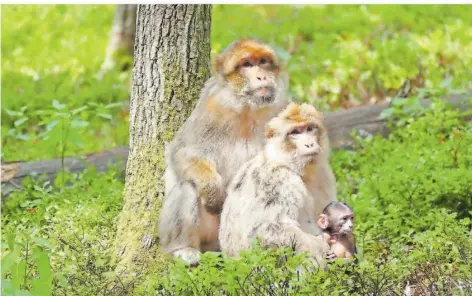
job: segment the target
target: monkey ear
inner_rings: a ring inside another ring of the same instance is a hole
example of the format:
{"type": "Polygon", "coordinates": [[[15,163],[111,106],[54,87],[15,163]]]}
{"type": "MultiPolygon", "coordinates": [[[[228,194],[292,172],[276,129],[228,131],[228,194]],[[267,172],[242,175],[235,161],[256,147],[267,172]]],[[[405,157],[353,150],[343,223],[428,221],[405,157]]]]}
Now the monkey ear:
{"type": "Polygon", "coordinates": [[[265,137],[268,139],[275,137],[276,133],[276,130],[274,128],[268,127],[265,132],[265,137]]]}
{"type": "Polygon", "coordinates": [[[317,223],[320,228],[324,230],[327,229],[328,225],[328,218],[326,214],[320,214],[320,216],[318,218],[317,223]]]}
{"type": "Polygon", "coordinates": [[[215,70],[218,73],[222,73],[223,71],[224,56],[220,55],[215,58],[214,66],[215,70]]]}

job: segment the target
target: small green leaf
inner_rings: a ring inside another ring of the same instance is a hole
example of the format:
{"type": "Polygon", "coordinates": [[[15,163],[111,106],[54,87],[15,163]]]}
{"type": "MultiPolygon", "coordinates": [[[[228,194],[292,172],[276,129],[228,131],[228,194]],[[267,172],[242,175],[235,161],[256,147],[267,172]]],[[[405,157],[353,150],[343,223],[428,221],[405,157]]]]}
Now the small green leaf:
{"type": "Polygon", "coordinates": [[[51,249],[52,247],[51,243],[47,240],[42,238],[37,237],[33,237],[32,241],[33,240],[38,246],[46,247],[45,248],[51,249]]]}
{"type": "Polygon", "coordinates": [[[75,115],[76,114],[88,108],[88,106],[85,106],[78,108],[71,111],[71,113],[75,115]]]}
{"type": "Polygon", "coordinates": [[[55,273],[55,277],[59,282],[63,288],[67,288],[69,285],[69,284],[67,280],[63,274],[61,273],[55,273]]]}
{"type": "Polygon", "coordinates": [[[123,103],[121,102],[117,102],[119,103],[112,103],[105,106],[106,109],[110,109],[112,108],[119,107],[123,106],[123,103]]]}
{"type": "Polygon", "coordinates": [[[52,104],[54,108],[59,110],[64,109],[66,105],[65,104],[61,104],[59,101],[55,100],[53,100],[52,104]]]}
{"type": "Polygon", "coordinates": [[[394,111],[394,109],[392,108],[388,108],[384,110],[380,113],[380,116],[379,114],[380,119],[386,119],[392,116],[394,111]]]}
{"type": "Polygon", "coordinates": [[[10,116],[14,117],[17,116],[21,116],[22,114],[21,112],[17,112],[6,108],[4,108],[5,112],[10,116]]]}
{"type": "Polygon", "coordinates": [[[98,113],[98,117],[99,116],[103,118],[111,120],[112,119],[112,115],[110,114],[102,113],[98,113]]]}
{"type": "Polygon", "coordinates": [[[1,281],[1,295],[4,296],[14,296],[15,294],[15,289],[11,282],[7,280],[2,278],[1,281]]]}
{"type": "Polygon", "coordinates": [[[26,141],[31,139],[31,137],[25,134],[20,133],[16,135],[16,138],[21,140],[26,141]]]}
{"type": "Polygon", "coordinates": [[[16,236],[14,232],[11,232],[6,234],[8,246],[9,247],[9,251],[13,251],[15,248],[15,238],[16,236]]]}
{"type": "Polygon", "coordinates": [[[15,250],[10,252],[5,256],[2,258],[1,263],[1,275],[3,279],[5,275],[5,274],[10,271],[11,271],[12,266],[13,266],[18,258],[18,252],[15,248],[15,250]]]}
{"type": "Polygon", "coordinates": [[[41,249],[40,247],[36,247],[33,252],[34,256],[36,260],[37,268],[38,268],[39,278],[32,281],[32,291],[35,295],[46,296],[51,295],[52,289],[53,274],[52,271],[48,254],[41,249]]]}
{"type": "Polygon", "coordinates": [[[17,127],[21,125],[27,121],[28,121],[28,118],[26,117],[22,117],[24,118],[19,119],[14,122],[14,126],[17,127]]]}
{"type": "Polygon", "coordinates": [[[12,283],[15,288],[20,289],[25,280],[25,275],[26,261],[22,261],[17,264],[14,264],[11,269],[11,281],[12,283]]]}
{"type": "Polygon", "coordinates": [[[75,128],[83,128],[88,126],[89,124],[89,122],[76,119],[71,122],[71,126],[75,128]]]}
{"type": "Polygon", "coordinates": [[[404,105],[408,103],[408,99],[402,98],[393,98],[391,102],[392,105],[404,105]]]}
{"type": "Polygon", "coordinates": [[[59,122],[59,120],[55,120],[51,121],[46,127],[46,130],[49,131],[53,129],[59,122]]]}

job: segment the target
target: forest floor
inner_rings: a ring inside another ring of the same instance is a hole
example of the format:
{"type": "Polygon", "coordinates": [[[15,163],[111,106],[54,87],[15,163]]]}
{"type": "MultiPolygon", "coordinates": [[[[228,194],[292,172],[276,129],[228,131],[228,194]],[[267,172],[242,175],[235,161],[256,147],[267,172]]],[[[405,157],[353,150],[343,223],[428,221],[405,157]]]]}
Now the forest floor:
{"type": "MultiPolygon", "coordinates": [[[[112,169],[102,174],[90,168],[81,173],[59,174],[54,181],[45,183],[27,179],[21,192],[15,192],[2,203],[2,295],[95,295],[123,294],[148,295],[155,290],[174,291],[175,295],[219,293],[222,289],[230,294],[260,295],[260,290],[275,289],[275,295],[295,295],[309,289],[328,296],[343,293],[366,295],[402,294],[406,282],[439,295],[472,295],[472,222],[472,123],[466,118],[470,113],[451,110],[437,100],[428,111],[417,107],[418,100],[425,96],[437,98],[446,94],[470,92],[472,87],[472,6],[356,6],[232,6],[214,6],[212,20],[212,52],[213,56],[233,40],[245,36],[244,32],[270,43],[277,49],[290,74],[291,94],[296,100],[310,102],[325,111],[373,103],[401,96],[409,98],[395,105],[387,115],[396,117],[394,133],[387,138],[375,137],[357,141],[355,150],[334,152],[331,163],[338,182],[338,197],[352,205],[356,214],[356,234],[361,257],[355,268],[338,263],[325,272],[311,273],[299,278],[293,271],[303,259],[291,257],[284,269],[277,266],[274,255],[255,249],[239,259],[221,258],[209,254],[203,258],[203,264],[190,272],[178,263],[170,263],[161,258],[165,268],[146,273],[132,285],[121,282],[113,271],[116,264],[113,260],[116,223],[122,204],[124,180],[122,171],[112,169]],[[410,109],[407,113],[401,111],[402,106],[410,109]],[[339,285],[343,281],[349,281],[351,285],[339,285]]],[[[100,80],[96,76],[103,61],[114,12],[114,6],[39,5],[31,6],[2,5],[2,161],[47,159],[99,151],[125,145],[128,141],[128,109],[130,72],[110,71],[100,80]]]]}

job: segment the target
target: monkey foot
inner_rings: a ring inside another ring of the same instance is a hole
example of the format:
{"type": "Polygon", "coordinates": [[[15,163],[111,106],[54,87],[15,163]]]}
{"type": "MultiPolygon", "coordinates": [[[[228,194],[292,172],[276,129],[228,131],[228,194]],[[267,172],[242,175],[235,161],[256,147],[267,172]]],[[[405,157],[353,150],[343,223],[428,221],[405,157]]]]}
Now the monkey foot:
{"type": "Polygon", "coordinates": [[[198,265],[198,264],[200,260],[200,253],[201,252],[196,249],[188,247],[186,247],[173,252],[173,256],[175,257],[179,257],[190,265],[193,266],[198,265]]]}

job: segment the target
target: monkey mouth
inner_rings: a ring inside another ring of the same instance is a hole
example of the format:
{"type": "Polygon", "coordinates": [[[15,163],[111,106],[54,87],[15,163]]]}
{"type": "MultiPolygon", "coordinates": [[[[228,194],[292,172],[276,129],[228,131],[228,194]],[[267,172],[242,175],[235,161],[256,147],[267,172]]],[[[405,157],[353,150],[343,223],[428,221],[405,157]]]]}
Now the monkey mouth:
{"type": "Polygon", "coordinates": [[[316,156],[319,154],[315,152],[311,152],[313,153],[308,153],[302,154],[302,157],[306,158],[310,162],[314,162],[316,160],[316,156]]]}
{"type": "Polygon", "coordinates": [[[253,92],[253,96],[261,100],[263,104],[264,103],[271,103],[273,102],[275,98],[274,95],[275,89],[272,87],[264,86],[266,87],[260,87],[254,90],[253,92]]]}

